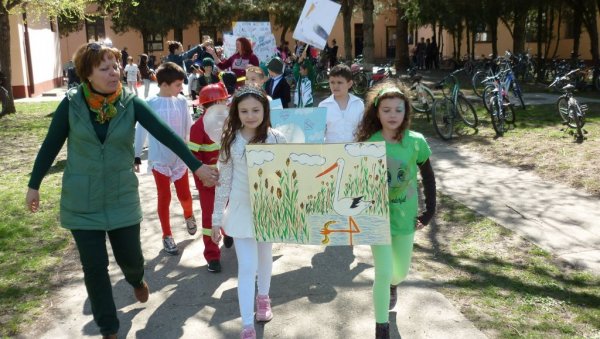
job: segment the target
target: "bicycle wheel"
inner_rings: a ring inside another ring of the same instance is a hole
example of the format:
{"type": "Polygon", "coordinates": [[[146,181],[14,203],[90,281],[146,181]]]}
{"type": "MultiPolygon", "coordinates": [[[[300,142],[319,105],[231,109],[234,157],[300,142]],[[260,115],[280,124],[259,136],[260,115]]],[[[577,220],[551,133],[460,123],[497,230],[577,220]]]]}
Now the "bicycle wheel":
{"type": "Polygon", "coordinates": [[[475,74],[472,78],[472,85],[475,96],[476,95],[481,98],[483,97],[483,89],[485,88],[486,84],[482,83],[483,80],[487,78],[487,72],[485,71],[479,71],[475,73],[475,74]]]}
{"type": "Polygon", "coordinates": [[[440,137],[444,140],[448,140],[452,138],[452,136],[454,125],[453,104],[451,100],[447,99],[441,99],[435,101],[432,111],[432,117],[433,125],[434,129],[440,137]]]}
{"type": "Polygon", "coordinates": [[[432,109],[435,99],[433,93],[429,88],[422,84],[418,83],[415,88],[413,92],[412,97],[411,107],[416,111],[422,113],[426,113],[428,122],[430,120],[430,113],[432,109]]]}
{"type": "Polygon", "coordinates": [[[514,109],[514,105],[511,104],[509,98],[504,96],[503,100],[504,106],[504,114],[506,123],[514,125],[516,120],[516,115],[514,109]]]}
{"type": "Polygon", "coordinates": [[[503,109],[499,104],[498,98],[496,96],[491,103],[491,112],[490,110],[492,124],[493,128],[498,136],[503,136],[507,126],[506,127],[505,115],[503,109]]]}
{"type": "Polygon", "coordinates": [[[518,98],[521,104],[521,106],[524,110],[526,108],[523,97],[522,96],[522,92],[520,87],[517,82],[513,82],[512,85],[512,91],[514,95],[518,98]]]}
{"type": "Polygon", "coordinates": [[[491,112],[491,99],[492,101],[495,95],[495,91],[494,93],[495,87],[492,85],[486,85],[486,86],[483,91],[482,95],[483,101],[484,106],[488,112],[491,112]]]}
{"type": "Polygon", "coordinates": [[[316,83],[316,86],[320,88],[327,88],[328,86],[328,79],[327,70],[323,70],[318,73],[317,74],[315,79],[316,83]]]}
{"type": "Polygon", "coordinates": [[[478,124],[478,119],[475,108],[473,106],[466,98],[462,93],[459,93],[459,96],[457,97],[457,101],[456,105],[458,114],[464,123],[469,127],[476,128],[478,124]]]}
{"type": "MultiPolygon", "coordinates": [[[[564,123],[568,123],[569,121],[569,116],[568,97],[565,95],[561,95],[557,100],[557,108],[559,115],[561,119],[564,123]]],[[[574,127],[576,126],[572,126],[570,127],[574,127]]]]}
{"type": "Polygon", "coordinates": [[[576,127],[576,132],[577,140],[579,141],[583,141],[583,127],[585,123],[585,118],[578,103],[573,106],[573,119],[575,123],[576,127]]]}
{"type": "Polygon", "coordinates": [[[365,73],[363,72],[359,72],[353,75],[353,84],[352,88],[354,93],[358,95],[362,95],[367,92],[368,86],[368,79],[365,73]]]}

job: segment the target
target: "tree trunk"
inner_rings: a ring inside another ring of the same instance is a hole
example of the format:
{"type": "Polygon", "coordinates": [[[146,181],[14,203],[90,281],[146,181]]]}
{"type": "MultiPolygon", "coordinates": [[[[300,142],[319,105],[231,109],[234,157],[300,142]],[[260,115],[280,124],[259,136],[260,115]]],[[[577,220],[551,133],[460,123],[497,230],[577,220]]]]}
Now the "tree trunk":
{"type": "MultiPolygon", "coordinates": [[[[555,12],[558,13],[557,22],[557,34],[556,32],[557,37],[555,47],[551,57],[549,57],[549,53],[550,43],[552,36],[552,34],[548,34],[547,39],[547,46],[545,56],[544,54],[545,59],[555,58],[557,53],[560,40],[560,29],[562,21],[562,5],[559,1],[558,10],[555,12]]],[[[554,24],[555,11],[554,11],[552,6],[546,7],[546,11],[550,14],[550,21],[548,25],[548,33],[552,33],[552,31],[554,24]]]]}
{"type": "MultiPolygon", "coordinates": [[[[515,13],[514,19],[513,34],[513,53],[517,54],[525,52],[526,38],[526,28],[527,12],[523,13],[515,13]]],[[[542,27],[538,26],[538,31],[540,31],[542,27]]]]}
{"type": "Polygon", "coordinates": [[[574,29],[573,46],[571,56],[572,61],[578,60],[577,59],[579,54],[581,33],[582,17],[583,13],[579,11],[575,11],[573,19],[574,19],[574,29]]]}
{"type": "Polygon", "coordinates": [[[459,22],[457,26],[456,39],[456,45],[457,51],[456,60],[460,62],[462,57],[462,49],[461,51],[462,45],[462,40],[463,26],[462,22],[459,22]]]}
{"type": "Polygon", "coordinates": [[[351,26],[352,14],[354,6],[354,0],[343,0],[342,3],[341,9],[343,17],[344,42],[345,59],[347,64],[350,65],[353,59],[352,54],[353,45],[352,42],[352,28],[351,26]]]}
{"type": "Polygon", "coordinates": [[[363,35],[364,39],[363,46],[364,63],[370,67],[374,62],[374,26],[373,19],[374,5],[373,0],[363,0],[363,4],[362,8],[363,14],[363,35]]]}
{"type": "Polygon", "coordinates": [[[597,25],[597,21],[596,17],[598,13],[598,8],[596,8],[596,4],[592,2],[592,8],[585,14],[587,18],[586,20],[586,29],[587,29],[591,44],[591,48],[590,50],[592,58],[593,64],[596,65],[598,64],[600,56],[599,55],[599,37],[597,25]]]}
{"type": "MultiPolygon", "coordinates": [[[[183,44],[183,29],[181,28],[174,28],[174,40],[179,42],[183,44]]],[[[184,49],[185,51],[185,47],[184,45],[184,49]]]]}
{"type": "Polygon", "coordinates": [[[280,36],[280,42],[287,40],[285,39],[288,29],[289,31],[289,27],[287,25],[283,27],[282,32],[280,36]]]}
{"type": "Polygon", "coordinates": [[[6,107],[4,107],[4,114],[15,113],[16,111],[13,98],[12,87],[12,69],[10,57],[11,53],[10,30],[9,13],[2,5],[0,12],[0,69],[5,74],[6,80],[4,86],[8,92],[8,98],[6,107]]]}
{"type": "Polygon", "coordinates": [[[409,26],[408,21],[405,16],[405,10],[401,3],[401,1],[397,0],[396,3],[396,57],[395,64],[396,72],[398,75],[401,69],[407,69],[410,65],[409,49],[408,40],[408,32],[409,26]]]}
{"type": "Polygon", "coordinates": [[[498,41],[497,30],[498,25],[496,19],[494,19],[489,22],[488,23],[490,30],[491,39],[492,47],[492,58],[496,58],[498,56],[498,52],[497,39],[498,41]]]}

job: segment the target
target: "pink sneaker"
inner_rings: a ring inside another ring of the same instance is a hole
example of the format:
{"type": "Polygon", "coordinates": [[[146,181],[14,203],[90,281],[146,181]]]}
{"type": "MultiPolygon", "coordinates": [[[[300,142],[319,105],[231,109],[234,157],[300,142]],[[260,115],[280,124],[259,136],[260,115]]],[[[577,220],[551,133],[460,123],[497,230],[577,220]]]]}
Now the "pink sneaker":
{"type": "Polygon", "coordinates": [[[271,301],[268,295],[258,295],[256,298],[257,309],[256,314],[256,320],[262,322],[266,322],[270,321],[273,317],[271,306],[271,301]]]}
{"type": "Polygon", "coordinates": [[[241,332],[240,337],[242,339],[256,339],[256,333],[254,327],[250,326],[248,327],[244,327],[243,331],[241,332]]]}

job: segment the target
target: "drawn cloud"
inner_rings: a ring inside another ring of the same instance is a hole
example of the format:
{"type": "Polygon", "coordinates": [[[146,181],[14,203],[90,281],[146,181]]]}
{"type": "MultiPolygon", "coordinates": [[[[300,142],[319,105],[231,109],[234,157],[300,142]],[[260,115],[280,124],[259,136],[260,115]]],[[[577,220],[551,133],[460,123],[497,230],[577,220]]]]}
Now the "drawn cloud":
{"type": "Polygon", "coordinates": [[[247,163],[249,167],[259,166],[267,162],[273,161],[274,157],[273,153],[269,151],[255,150],[251,150],[246,153],[247,161],[247,163]]]}
{"type": "Polygon", "coordinates": [[[386,149],[384,144],[379,145],[371,143],[354,143],[352,144],[346,144],[345,147],[347,153],[352,156],[357,157],[368,156],[378,158],[384,157],[386,149]]]}
{"type": "Polygon", "coordinates": [[[291,153],[289,157],[292,161],[296,162],[302,165],[313,166],[321,166],[326,163],[324,162],[327,160],[323,157],[318,155],[311,155],[304,153],[299,154],[293,153],[291,153]]]}

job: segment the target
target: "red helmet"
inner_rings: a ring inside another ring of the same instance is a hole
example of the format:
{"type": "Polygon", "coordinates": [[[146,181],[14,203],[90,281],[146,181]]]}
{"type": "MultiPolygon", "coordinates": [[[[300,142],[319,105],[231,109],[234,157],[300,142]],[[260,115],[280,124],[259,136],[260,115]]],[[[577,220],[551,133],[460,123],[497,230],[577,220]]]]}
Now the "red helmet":
{"type": "Polygon", "coordinates": [[[202,88],[199,94],[199,104],[202,105],[212,102],[220,100],[225,100],[229,97],[226,89],[223,83],[220,82],[215,84],[210,84],[202,88]]]}

